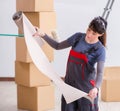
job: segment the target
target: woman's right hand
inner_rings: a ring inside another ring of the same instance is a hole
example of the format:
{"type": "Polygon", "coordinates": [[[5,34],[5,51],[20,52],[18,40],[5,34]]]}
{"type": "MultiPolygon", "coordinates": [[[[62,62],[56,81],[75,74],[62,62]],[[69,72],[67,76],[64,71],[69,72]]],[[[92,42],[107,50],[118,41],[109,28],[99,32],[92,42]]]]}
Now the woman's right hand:
{"type": "Polygon", "coordinates": [[[46,34],[37,27],[35,27],[36,33],[33,34],[33,36],[35,36],[44,37],[45,35],[46,34]]]}

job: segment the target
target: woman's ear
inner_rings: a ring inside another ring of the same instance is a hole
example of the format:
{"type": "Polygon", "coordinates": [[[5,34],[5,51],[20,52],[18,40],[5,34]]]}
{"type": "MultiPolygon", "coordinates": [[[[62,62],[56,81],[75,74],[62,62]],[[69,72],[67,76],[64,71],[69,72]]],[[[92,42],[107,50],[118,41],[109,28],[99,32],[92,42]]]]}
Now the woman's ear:
{"type": "Polygon", "coordinates": [[[99,37],[103,36],[105,34],[103,33],[104,34],[99,34],[99,37]]]}

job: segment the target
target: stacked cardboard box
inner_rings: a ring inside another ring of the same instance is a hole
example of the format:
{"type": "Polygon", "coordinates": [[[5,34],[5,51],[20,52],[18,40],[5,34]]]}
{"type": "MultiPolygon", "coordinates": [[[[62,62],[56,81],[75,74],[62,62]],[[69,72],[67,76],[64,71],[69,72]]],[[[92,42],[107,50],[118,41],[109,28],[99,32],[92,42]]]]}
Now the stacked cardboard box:
{"type": "Polygon", "coordinates": [[[54,86],[52,85],[47,86],[33,87],[27,87],[19,85],[17,85],[17,98],[18,108],[21,109],[33,111],[46,111],[52,108],[54,108],[54,86]]]}
{"type": "Polygon", "coordinates": [[[16,4],[17,8],[16,6],[17,11],[30,12],[44,12],[53,11],[54,10],[54,6],[53,2],[55,1],[52,0],[16,0],[16,4]]]}
{"type": "MultiPolygon", "coordinates": [[[[17,105],[19,109],[22,109],[34,111],[43,111],[51,109],[53,109],[55,104],[54,91],[54,86],[49,78],[44,75],[41,71],[39,71],[32,61],[31,57],[30,56],[25,43],[25,39],[24,37],[22,38],[17,37],[16,40],[16,52],[15,71],[15,81],[17,85],[17,105]]],[[[54,1],[52,0],[16,0],[16,10],[19,11],[23,11],[23,12],[33,25],[38,27],[42,29],[45,33],[51,36],[50,32],[51,32],[52,29],[56,29],[56,14],[53,7],[54,1]]],[[[53,61],[54,57],[54,52],[52,48],[44,41],[45,42],[43,46],[42,47],[43,52],[45,53],[47,57],[50,62],[53,61]]],[[[19,30],[18,32],[21,34],[22,32],[19,30]]]]}
{"type": "Polygon", "coordinates": [[[120,103],[120,94],[119,96],[120,92],[119,86],[120,82],[120,67],[105,67],[104,75],[103,80],[103,82],[101,88],[101,98],[103,101],[110,102],[118,102],[119,101],[120,103]]]}

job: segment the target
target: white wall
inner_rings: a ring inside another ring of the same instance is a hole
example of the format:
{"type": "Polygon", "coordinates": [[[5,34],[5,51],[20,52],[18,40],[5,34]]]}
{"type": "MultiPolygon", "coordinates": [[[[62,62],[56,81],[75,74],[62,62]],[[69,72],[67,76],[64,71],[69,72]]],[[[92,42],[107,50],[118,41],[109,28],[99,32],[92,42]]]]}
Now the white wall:
{"type": "MultiPolygon", "coordinates": [[[[63,40],[67,38],[76,32],[81,31],[81,32],[85,32],[87,27],[92,18],[96,16],[102,15],[104,7],[105,7],[107,0],[53,0],[55,1],[54,5],[57,16],[57,29],[60,36],[60,40],[63,40]]],[[[106,66],[119,66],[120,64],[119,58],[120,54],[120,52],[118,49],[120,46],[119,41],[120,39],[118,35],[119,33],[120,20],[120,16],[118,12],[120,6],[120,2],[119,0],[115,0],[115,1],[112,12],[111,12],[109,17],[108,20],[108,28],[107,33],[108,31],[107,48],[107,57],[106,66]]],[[[0,77],[3,76],[14,76],[14,70],[15,50],[15,38],[13,37],[0,37],[0,53],[1,51],[0,60],[0,64],[1,62],[0,69],[0,77]]],[[[13,14],[15,11],[15,0],[1,0],[0,3],[1,10],[0,11],[1,14],[0,21],[1,26],[5,26],[0,28],[0,33],[15,33],[17,32],[17,28],[13,22],[11,18],[13,14]]],[[[55,59],[53,63],[54,66],[57,71],[60,75],[64,75],[65,73],[66,66],[69,49],[59,51],[55,51],[55,59]]]]}
{"type": "MultiPolygon", "coordinates": [[[[1,37],[0,35],[0,77],[10,77],[14,76],[14,68],[15,52],[15,37],[1,37]]],[[[17,29],[12,19],[13,12],[14,14],[16,9],[15,4],[16,6],[15,0],[0,0],[0,9],[1,7],[0,12],[0,33],[6,33],[10,34],[18,32],[17,31],[17,29]]]]}

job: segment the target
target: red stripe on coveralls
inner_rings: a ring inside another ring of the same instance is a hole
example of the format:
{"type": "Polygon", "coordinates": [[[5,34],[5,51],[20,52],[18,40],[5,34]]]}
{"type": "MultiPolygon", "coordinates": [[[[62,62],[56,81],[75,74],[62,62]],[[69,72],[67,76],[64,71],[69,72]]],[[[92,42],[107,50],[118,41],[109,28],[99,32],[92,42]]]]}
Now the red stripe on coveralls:
{"type": "Polygon", "coordinates": [[[71,50],[70,53],[70,55],[80,59],[84,60],[85,64],[86,63],[88,62],[87,56],[85,54],[78,52],[77,52],[73,50],[71,50]]]}
{"type": "MultiPolygon", "coordinates": [[[[70,51],[70,56],[73,56],[80,59],[84,61],[83,63],[80,63],[81,64],[82,66],[82,78],[84,81],[84,67],[85,65],[88,61],[87,56],[85,54],[77,52],[73,50],[70,51]]],[[[69,60],[70,62],[74,62],[78,64],[79,64],[79,63],[80,62],[75,62],[76,61],[69,60]]]]}

